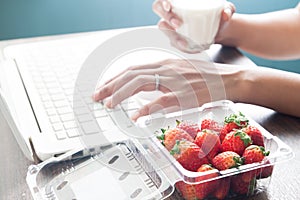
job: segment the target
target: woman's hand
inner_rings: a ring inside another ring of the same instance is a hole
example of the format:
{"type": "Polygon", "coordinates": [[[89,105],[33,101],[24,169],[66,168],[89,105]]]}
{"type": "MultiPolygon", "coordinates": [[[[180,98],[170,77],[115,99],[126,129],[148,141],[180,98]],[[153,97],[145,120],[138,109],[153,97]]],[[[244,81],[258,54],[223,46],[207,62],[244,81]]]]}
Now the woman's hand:
{"type": "MultiPolygon", "coordinates": [[[[176,29],[178,28],[184,23],[180,17],[175,14],[172,10],[172,6],[169,0],[156,0],[153,4],[153,10],[157,15],[161,17],[161,19],[158,23],[158,27],[163,31],[166,33],[166,34],[170,39],[172,45],[176,48],[184,52],[189,53],[199,53],[199,51],[188,48],[188,44],[187,40],[183,37],[176,33],[176,29]]],[[[216,43],[220,43],[222,40],[222,34],[226,28],[228,23],[230,20],[232,16],[235,11],[235,7],[231,2],[227,2],[222,13],[221,18],[219,30],[217,34],[215,39],[216,43]]]]}
{"type": "Polygon", "coordinates": [[[234,91],[237,90],[239,84],[235,84],[239,70],[236,66],[232,67],[228,65],[216,64],[204,61],[192,60],[166,60],[161,62],[140,66],[135,66],[129,68],[104,84],[98,88],[94,95],[94,100],[97,101],[107,100],[105,105],[109,108],[113,108],[127,98],[142,91],[153,91],[157,89],[163,93],[161,96],[144,106],[135,114],[131,118],[136,121],[139,117],[144,116],[165,108],[176,107],[180,109],[190,108],[200,106],[204,103],[229,98],[233,100],[238,97],[233,95],[239,93],[234,91]],[[159,74],[159,85],[157,85],[155,74],[159,74]]]}

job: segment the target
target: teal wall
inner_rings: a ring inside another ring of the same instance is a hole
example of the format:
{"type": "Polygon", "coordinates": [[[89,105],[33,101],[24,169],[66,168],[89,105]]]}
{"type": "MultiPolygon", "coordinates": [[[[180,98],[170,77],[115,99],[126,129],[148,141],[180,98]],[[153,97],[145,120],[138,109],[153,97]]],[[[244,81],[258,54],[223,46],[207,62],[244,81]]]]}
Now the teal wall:
{"type": "Polygon", "coordinates": [[[49,35],[67,33],[98,30],[117,28],[135,26],[154,24],[157,22],[158,18],[152,11],[152,0],[0,0],[0,40],[24,37],[30,37],[44,35],[49,35]]]}
{"type": "MultiPolygon", "coordinates": [[[[58,34],[118,28],[145,25],[153,25],[158,21],[158,17],[152,12],[152,4],[153,0],[0,0],[0,40],[58,34]]],[[[238,13],[259,13],[288,8],[294,7],[299,2],[296,0],[231,0],[236,5],[238,13]]],[[[269,66],[277,68],[281,68],[300,73],[300,60],[284,62],[272,61],[258,58],[247,54],[259,65],[269,66]]]]}

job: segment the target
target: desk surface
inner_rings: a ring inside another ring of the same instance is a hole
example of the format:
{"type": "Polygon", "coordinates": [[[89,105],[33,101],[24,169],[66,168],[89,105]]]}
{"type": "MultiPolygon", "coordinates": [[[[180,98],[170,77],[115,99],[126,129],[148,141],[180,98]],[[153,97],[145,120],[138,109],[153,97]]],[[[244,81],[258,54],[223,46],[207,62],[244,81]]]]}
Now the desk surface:
{"type": "MultiPolygon", "coordinates": [[[[268,109],[258,106],[243,104],[237,104],[240,110],[251,117],[273,134],[277,136],[291,147],[295,153],[295,158],[287,162],[276,165],[269,188],[264,192],[257,196],[247,199],[266,200],[274,199],[287,200],[294,200],[299,199],[300,195],[300,148],[298,144],[300,141],[300,119],[280,114],[268,109]]],[[[1,112],[0,114],[0,133],[1,141],[0,150],[3,156],[0,166],[0,199],[6,200],[15,199],[32,199],[30,192],[25,180],[28,166],[33,163],[26,159],[15,140],[13,135],[1,112]]],[[[222,48],[217,45],[210,51],[210,56],[217,62],[240,64],[252,66],[254,65],[250,60],[243,56],[237,51],[231,48],[222,48]]],[[[7,41],[0,42],[0,48],[12,44],[16,44],[26,42],[55,39],[68,37],[72,37],[74,35],[65,35],[61,36],[57,36],[7,41]]],[[[179,199],[177,194],[174,194],[169,200],[179,199]]],[[[94,33],[82,33],[82,35],[91,34],[96,34],[94,33]]]]}

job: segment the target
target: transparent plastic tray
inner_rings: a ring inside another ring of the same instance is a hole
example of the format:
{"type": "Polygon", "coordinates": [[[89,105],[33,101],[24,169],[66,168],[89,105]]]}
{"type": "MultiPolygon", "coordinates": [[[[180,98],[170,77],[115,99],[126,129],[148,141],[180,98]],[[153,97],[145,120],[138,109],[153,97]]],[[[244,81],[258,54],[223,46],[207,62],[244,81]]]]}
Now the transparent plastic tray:
{"type": "MultiPolygon", "coordinates": [[[[196,182],[196,178],[208,174],[201,172],[192,172],[185,169],[174,159],[155,136],[147,138],[133,138],[109,145],[81,150],[75,150],[56,158],[52,158],[37,165],[33,165],[28,168],[27,181],[34,199],[58,199],[62,200],[67,199],[77,200],[88,199],[165,199],[174,193],[176,182],[181,181],[191,184],[196,184],[229,177],[252,170],[273,165],[279,162],[285,161],[293,157],[293,153],[290,147],[271,134],[254,121],[246,116],[250,121],[250,124],[255,126],[260,129],[264,136],[265,148],[271,152],[268,158],[269,162],[263,162],[256,164],[244,165],[240,167],[221,171],[220,175],[213,179],[207,179],[200,182],[196,182]]],[[[217,121],[222,122],[225,116],[238,112],[235,108],[234,102],[226,101],[220,101],[206,104],[198,108],[168,114],[161,118],[145,118],[139,122],[140,127],[148,128],[152,132],[151,127],[156,127],[163,121],[164,125],[174,125],[175,120],[192,120],[198,122],[205,118],[211,118],[217,121]]],[[[266,190],[270,182],[270,177],[268,178],[258,179],[255,190],[247,195],[252,195],[266,190]]],[[[232,198],[238,196],[234,194],[230,194],[227,198],[232,198]]]]}

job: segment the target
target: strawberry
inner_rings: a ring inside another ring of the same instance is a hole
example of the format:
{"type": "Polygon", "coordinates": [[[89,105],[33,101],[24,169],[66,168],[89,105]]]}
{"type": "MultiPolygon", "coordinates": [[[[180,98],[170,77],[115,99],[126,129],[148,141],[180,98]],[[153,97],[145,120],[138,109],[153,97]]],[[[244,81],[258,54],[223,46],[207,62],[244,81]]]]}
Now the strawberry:
{"type": "Polygon", "coordinates": [[[246,148],[243,154],[244,162],[245,164],[249,164],[262,161],[265,157],[266,156],[268,156],[270,152],[268,151],[266,152],[264,147],[262,147],[255,145],[250,145],[250,146],[246,148]]]}
{"type": "Polygon", "coordinates": [[[194,141],[194,143],[198,145],[207,156],[208,159],[211,160],[219,153],[221,146],[220,140],[218,135],[214,132],[210,130],[206,129],[205,129],[200,132],[199,132],[194,141]]]}
{"type": "Polygon", "coordinates": [[[217,199],[225,199],[229,192],[231,179],[230,177],[226,177],[228,178],[223,178],[219,180],[219,184],[217,189],[214,191],[213,196],[217,199]]]}
{"type": "Polygon", "coordinates": [[[226,135],[232,131],[234,129],[239,129],[247,126],[249,121],[240,111],[239,114],[232,114],[226,117],[225,116],[224,125],[220,132],[220,138],[221,142],[222,142],[226,135]]]}
{"type": "MultiPolygon", "coordinates": [[[[274,166],[275,165],[271,165],[269,166],[268,166],[261,168],[260,173],[258,177],[259,178],[266,178],[271,176],[273,172],[274,166]]],[[[269,162],[268,160],[267,163],[269,162]]]]}
{"type": "MultiPolygon", "coordinates": [[[[203,183],[198,183],[200,184],[195,185],[197,199],[204,199],[208,197],[218,186],[219,182],[218,178],[217,180],[208,181],[203,183]]],[[[198,182],[206,180],[220,176],[219,175],[219,171],[208,164],[204,164],[196,171],[199,172],[206,172],[214,170],[214,172],[209,173],[202,175],[201,175],[195,179],[197,183],[198,182]]]]}
{"type": "Polygon", "coordinates": [[[240,130],[236,129],[227,134],[223,141],[221,145],[222,149],[222,151],[233,151],[239,154],[240,155],[242,155],[246,147],[253,143],[252,142],[251,138],[244,132],[240,130]]]}
{"type": "Polygon", "coordinates": [[[212,162],[213,166],[217,168],[219,170],[224,170],[229,169],[235,167],[237,167],[243,164],[243,161],[241,157],[236,153],[232,151],[226,151],[221,153],[220,153],[216,156],[213,158],[212,162]]]}
{"type": "Polygon", "coordinates": [[[221,128],[217,122],[211,119],[205,119],[201,121],[201,130],[202,130],[206,129],[215,131],[220,132],[221,128]]]}
{"type": "MultiPolygon", "coordinates": [[[[268,156],[270,152],[268,151],[267,153],[264,148],[265,147],[260,147],[256,145],[250,145],[250,146],[246,148],[243,154],[244,162],[244,164],[249,164],[253,163],[260,162],[267,156],[268,156]]],[[[259,175],[259,174],[261,170],[260,169],[256,169],[243,173],[242,175],[242,179],[246,182],[250,182],[250,180],[259,175]]]]}
{"type": "Polygon", "coordinates": [[[260,130],[257,128],[253,126],[250,125],[248,126],[247,127],[242,129],[242,131],[248,134],[251,138],[253,142],[253,144],[264,147],[264,139],[262,134],[260,130]]]}
{"type": "Polygon", "coordinates": [[[256,178],[254,178],[249,181],[247,181],[245,182],[240,175],[236,175],[232,177],[231,182],[231,188],[233,192],[239,194],[243,194],[252,195],[256,187],[256,178]]]}
{"type": "Polygon", "coordinates": [[[175,184],[175,185],[177,189],[182,196],[185,200],[197,200],[195,186],[190,184],[188,184],[182,181],[180,181],[175,184]]]}
{"type": "Polygon", "coordinates": [[[200,131],[198,124],[191,121],[182,121],[176,120],[177,125],[176,127],[185,131],[194,139],[199,131],[200,131]]]}
{"type": "Polygon", "coordinates": [[[161,135],[157,136],[157,137],[162,143],[166,148],[169,152],[172,149],[175,144],[177,140],[182,140],[193,141],[193,138],[185,131],[181,129],[175,128],[171,128],[171,129],[164,130],[166,129],[161,129],[162,133],[161,135]]]}
{"type": "Polygon", "coordinates": [[[177,139],[176,143],[170,152],[170,153],[185,169],[196,172],[199,167],[204,164],[208,164],[209,162],[205,155],[199,146],[189,141],[183,140],[179,141],[177,139]]]}

